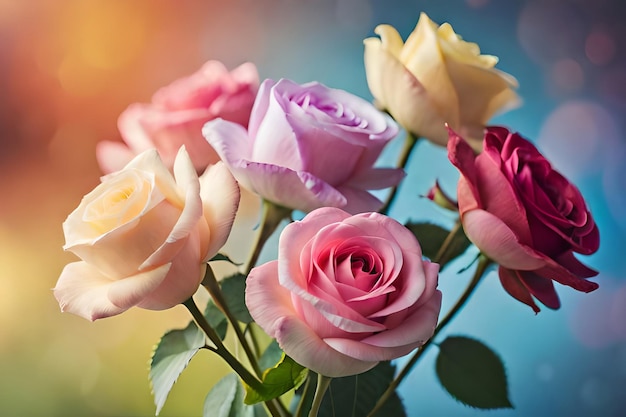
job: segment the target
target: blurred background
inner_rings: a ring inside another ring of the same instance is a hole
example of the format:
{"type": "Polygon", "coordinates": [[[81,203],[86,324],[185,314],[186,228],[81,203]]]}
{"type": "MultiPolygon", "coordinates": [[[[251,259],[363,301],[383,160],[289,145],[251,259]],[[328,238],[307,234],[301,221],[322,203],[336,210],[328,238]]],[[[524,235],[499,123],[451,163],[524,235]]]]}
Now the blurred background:
{"type": "MultiPolygon", "coordinates": [[[[317,80],[371,100],[363,67],[363,39],[372,35],[375,25],[389,22],[406,38],[423,10],[438,23],[448,22],[467,40],[479,43],[483,53],[500,56],[499,68],[518,78],[524,106],[494,119],[533,140],[554,165],[582,190],[601,229],[601,250],[582,260],[599,271],[600,290],[586,295],[561,286],[562,309],[554,312],[544,308],[537,316],[503,292],[495,273],[490,274],[446,333],[468,335],[485,341],[504,359],[509,377],[509,392],[516,409],[482,412],[462,406],[441,389],[434,374],[435,348],[429,352],[400,390],[411,416],[623,416],[626,384],[626,182],[626,6],[622,0],[410,0],[213,0],[178,2],[162,0],[0,0],[0,333],[0,416],[149,416],[155,414],[147,376],[151,349],[165,330],[186,325],[188,318],[183,308],[156,313],[134,309],[122,315],[93,323],[61,312],[50,290],[65,264],[76,259],[63,251],[62,222],[100,178],[94,151],[98,140],[118,140],[117,117],[132,102],[149,102],[152,92],[178,78],[192,73],[209,59],[221,59],[230,69],[247,60],[256,63],[262,78],[290,78],[299,82],[317,80]]],[[[438,177],[448,191],[453,191],[457,175],[443,150],[422,142],[410,164],[406,188],[391,214],[398,219],[450,221],[421,197],[438,177]]],[[[161,416],[200,416],[205,394],[226,368],[207,352],[201,352],[176,384],[161,416]]],[[[468,274],[454,274],[471,260],[472,253],[450,266],[440,280],[446,310],[466,285],[468,274]]],[[[392,162],[400,144],[396,142],[384,154],[392,162]]]]}

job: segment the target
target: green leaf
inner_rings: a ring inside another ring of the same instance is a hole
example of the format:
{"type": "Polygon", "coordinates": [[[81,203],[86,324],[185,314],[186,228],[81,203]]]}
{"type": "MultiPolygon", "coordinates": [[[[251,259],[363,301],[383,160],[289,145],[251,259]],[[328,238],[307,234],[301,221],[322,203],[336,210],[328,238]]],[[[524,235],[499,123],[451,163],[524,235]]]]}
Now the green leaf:
{"type": "Polygon", "coordinates": [[[262,401],[266,401],[277,397],[292,389],[297,389],[304,381],[308,373],[308,369],[302,366],[289,357],[283,354],[282,360],[274,367],[268,369],[263,373],[262,384],[262,389],[257,391],[246,385],[246,396],[244,400],[245,404],[254,404],[262,401]]]}
{"type": "MultiPolygon", "coordinates": [[[[429,259],[434,260],[437,256],[439,251],[450,232],[441,226],[429,223],[412,223],[410,222],[405,225],[416,237],[420,243],[422,249],[423,255],[429,259]]],[[[471,243],[464,233],[462,228],[459,227],[448,247],[448,249],[442,254],[441,258],[435,261],[441,264],[443,269],[448,262],[464,253],[471,243]]]]}
{"type": "Polygon", "coordinates": [[[495,352],[481,342],[471,338],[460,336],[453,336],[446,339],[439,346],[440,350],[436,362],[436,369],[437,375],[442,385],[454,398],[467,405],[481,409],[514,408],[508,397],[506,373],[502,362],[495,352]]]}
{"type": "MultiPolygon", "coordinates": [[[[393,379],[395,374],[395,367],[389,362],[380,362],[376,367],[364,373],[352,376],[333,379],[323,399],[319,412],[317,417],[332,417],[336,416],[349,417],[365,417],[373,408],[380,397],[393,379]]],[[[395,417],[407,417],[404,407],[398,395],[394,392],[378,412],[376,416],[395,417]]]]}
{"type": "Polygon", "coordinates": [[[243,387],[236,374],[232,373],[222,378],[211,390],[205,398],[203,409],[203,417],[255,417],[254,408],[243,403],[243,399],[245,394],[243,387]]]}
{"type": "Polygon", "coordinates": [[[237,263],[235,262],[226,255],[219,253],[209,260],[209,262],[218,261],[225,261],[230,263],[235,266],[240,266],[243,264],[241,263],[237,263]]]}
{"type": "Polygon", "coordinates": [[[150,366],[150,376],[156,409],[156,414],[158,415],[163,406],[170,391],[179,376],[186,367],[191,359],[205,344],[205,338],[203,334],[194,322],[190,322],[188,326],[184,329],[179,329],[166,332],[157,345],[152,356],[150,366]]]}
{"type": "Polygon", "coordinates": [[[282,360],[283,352],[274,338],[265,350],[259,359],[259,367],[263,370],[276,366],[278,362],[282,360]]]}
{"type": "Polygon", "coordinates": [[[204,312],[204,316],[207,320],[211,327],[215,330],[219,337],[223,340],[226,334],[228,326],[228,322],[227,319],[223,313],[215,304],[212,300],[209,300],[206,307],[204,312]]]}
{"type": "Polygon", "coordinates": [[[249,312],[245,303],[245,286],[246,276],[240,273],[235,274],[223,279],[221,283],[222,291],[226,304],[235,318],[240,321],[247,324],[254,322],[249,312]]]}

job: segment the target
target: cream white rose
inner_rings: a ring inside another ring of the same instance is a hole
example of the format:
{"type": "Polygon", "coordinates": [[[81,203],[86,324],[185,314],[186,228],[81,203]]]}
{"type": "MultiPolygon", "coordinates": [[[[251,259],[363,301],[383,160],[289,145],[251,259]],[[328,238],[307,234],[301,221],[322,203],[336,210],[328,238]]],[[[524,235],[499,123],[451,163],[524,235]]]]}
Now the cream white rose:
{"type": "Polygon", "coordinates": [[[478,44],[463,41],[446,22],[439,27],[423,12],[415,29],[404,43],[396,29],[389,25],[380,25],[374,30],[381,38],[365,38],[365,66],[368,85],[372,94],[379,105],[386,110],[406,129],[417,136],[424,137],[436,144],[445,146],[448,139],[445,123],[464,136],[477,151],[481,148],[484,126],[494,114],[516,107],[520,101],[514,90],[518,85],[514,77],[495,68],[498,58],[490,55],[481,55],[478,44]]]}
{"type": "Polygon", "coordinates": [[[67,311],[92,320],[117,315],[134,306],[155,310],[167,309],[184,301],[196,291],[203,277],[207,261],[223,246],[230,232],[240,198],[239,187],[225,165],[221,162],[208,168],[203,175],[199,178],[186,150],[182,147],[176,158],[172,175],[161,161],[156,150],[145,151],[136,157],[123,169],[102,178],[101,184],[83,198],[80,204],[68,217],[63,225],[66,243],[63,248],[76,254],[81,260],[65,266],[53,291],[63,311],[67,311]]]}

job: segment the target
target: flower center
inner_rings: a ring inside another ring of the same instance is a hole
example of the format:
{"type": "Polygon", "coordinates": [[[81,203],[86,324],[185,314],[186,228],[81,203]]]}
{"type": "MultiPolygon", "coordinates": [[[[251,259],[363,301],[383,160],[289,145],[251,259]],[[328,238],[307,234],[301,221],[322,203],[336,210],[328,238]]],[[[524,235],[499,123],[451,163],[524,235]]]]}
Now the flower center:
{"type": "Polygon", "coordinates": [[[335,101],[326,101],[308,92],[295,97],[291,100],[304,110],[308,114],[317,120],[322,121],[326,121],[323,119],[331,119],[329,121],[351,127],[366,127],[368,123],[350,109],[345,107],[342,103],[335,101]]]}
{"type": "Polygon", "coordinates": [[[381,276],[381,272],[374,255],[366,251],[365,253],[347,254],[338,258],[337,262],[339,277],[339,281],[359,289],[365,292],[369,292],[377,286],[381,276]],[[349,265],[349,269],[345,267],[349,265]],[[348,276],[340,276],[342,275],[350,275],[348,276]]]}
{"type": "Polygon", "coordinates": [[[364,272],[373,275],[377,274],[375,265],[371,264],[370,260],[364,257],[355,257],[350,260],[352,267],[353,274],[356,276],[360,271],[364,272]]]}

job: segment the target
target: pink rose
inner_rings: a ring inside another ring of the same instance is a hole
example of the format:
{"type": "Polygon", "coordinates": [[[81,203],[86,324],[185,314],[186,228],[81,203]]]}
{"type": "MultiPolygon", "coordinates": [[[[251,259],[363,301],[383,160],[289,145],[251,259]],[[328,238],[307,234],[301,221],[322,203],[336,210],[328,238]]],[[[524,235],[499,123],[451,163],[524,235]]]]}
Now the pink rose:
{"type": "Polygon", "coordinates": [[[119,117],[118,126],[125,144],[119,142],[103,141],[97,145],[97,159],[103,172],[108,173],[119,170],[137,154],[151,148],[156,148],[167,167],[171,167],[179,148],[184,145],[187,149],[197,171],[202,172],[207,165],[217,162],[219,158],[201,134],[202,126],[208,121],[219,117],[247,127],[251,109],[259,86],[259,79],[256,67],[251,63],[244,63],[230,73],[220,61],[208,61],[199,71],[188,77],[180,79],[154,93],[151,104],[136,103],[129,106],[119,117]]]}
{"type": "Polygon", "coordinates": [[[179,152],[174,164],[174,176],[168,171],[155,150],[146,151],[135,158],[122,170],[103,177],[101,184],[83,198],[79,206],[68,217],[63,225],[66,242],[64,248],[76,254],[82,260],[65,266],[53,291],[62,309],[91,320],[112,316],[123,312],[133,306],[155,310],[168,309],[188,299],[197,289],[203,277],[207,261],[216,254],[228,237],[239,201],[239,189],[233,177],[223,163],[210,166],[199,179],[187,153],[183,147],[179,152]]]}
{"type": "Polygon", "coordinates": [[[430,338],[435,328],[441,305],[441,293],[436,289],[439,265],[423,260],[420,245],[411,232],[394,220],[379,213],[364,213],[353,216],[337,208],[322,208],[309,213],[303,220],[292,223],[285,227],[280,237],[278,259],[253,269],[247,279],[246,303],[254,320],[271,336],[275,338],[285,353],[301,364],[325,376],[338,377],[362,373],[373,367],[380,361],[394,359],[407,354],[430,338]]]}
{"type": "Polygon", "coordinates": [[[592,254],[599,248],[599,232],[579,190],[553,168],[531,143],[519,135],[501,127],[489,127],[485,134],[482,153],[476,156],[465,140],[451,130],[448,148],[450,160],[462,174],[458,184],[458,204],[463,226],[468,237],[483,253],[500,265],[499,274],[501,282],[506,291],[518,300],[532,307],[536,313],[540,310],[533,300],[533,296],[549,308],[557,309],[561,305],[552,281],[567,285],[579,291],[589,292],[598,288],[598,284],[584,279],[598,274],[577,260],[573,253],[592,254]]]}
{"type": "Polygon", "coordinates": [[[403,170],[372,168],[384,147],[398,132],[398,127],[391,119],[365,100],[341,90],[331,89],[316,82],[300,85],[285,79],[276,82],[268,79],[262,83],[253,108],[248,131],[240,125],[217,119],[208,123],[203,130],[204,135],[243,187],[278,205],[307,212],[322,206],[335,206],[353,213],[378,210],[383,204],[366,190],[381,189],[398,184],[404,175],[403,170]]]}

